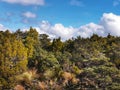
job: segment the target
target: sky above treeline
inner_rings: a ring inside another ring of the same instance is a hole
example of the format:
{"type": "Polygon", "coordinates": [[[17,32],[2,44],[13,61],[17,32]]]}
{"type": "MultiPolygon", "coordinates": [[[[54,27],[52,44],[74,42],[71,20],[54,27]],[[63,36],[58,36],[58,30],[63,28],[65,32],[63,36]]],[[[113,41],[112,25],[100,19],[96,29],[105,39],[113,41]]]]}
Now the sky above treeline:
{"type": "Polygon", "coordinates": [[[63,41],[64,40],[74,37],[78,36],[85,37],[90,37],[93,33],[97,34],[101,36],[105,36],[109,33],[110,33],[115,36],[120,36],[120,0],[0,0],[0,30],[4,30],[8,29],[14,32],[18,29],[20,29],[24,31],[29,29],[30,25],[31,26],[37,30],[40,34],[44,34],[43,33],[47,34],[52,38],[61,37],[63,41]]]}

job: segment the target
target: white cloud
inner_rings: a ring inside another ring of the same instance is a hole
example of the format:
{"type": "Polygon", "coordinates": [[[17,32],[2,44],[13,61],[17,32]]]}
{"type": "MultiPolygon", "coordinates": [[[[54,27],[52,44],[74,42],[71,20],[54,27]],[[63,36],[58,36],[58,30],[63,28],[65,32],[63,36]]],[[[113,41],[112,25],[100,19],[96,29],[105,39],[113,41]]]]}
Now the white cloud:
{"type": "Polygon", "coordinates": [[[70,3],[70,5],[75,6],[84,6],[84,4],[79,0],[71,0],[70,3]]]}
{"type": "Polygon", "coordinates": [[[78,36],[78,35],[85,38],[88,37],[92,36],[94,33],[99,35],[102,36],[107,36],[109,32],[112,35],[116,36],[120,36],[120,16],[118,15],[112,14],[114,13],[104,13],[100,20],[100,23],[99,24],[91,23],[78,27],[80,28],[75,28],[71,26],[67,27],[66,28],[63,24],[59,23],[52,25],[47,21],[42,21],[39,26],[40,27],[35,27],[40,34],[43,34],[44,33],[49,35],[51,39],[52,38],[56,38],[60,36],[63,39],[61,40],[66,40],[70,38],[78,36]]]}
{"type": "Polygon", "coordinates": [[[116,15],[112,13],[104,13],[102,19],[101,17],[100,25],[104,27],[104,31],[107,33],[110,33],[115,36],[120,36],[120,16],[118,15],[116,15]]]}
{"type": "Polygon", "coordinates": [[[81,26],[78,30],[78,31],[77,35],[81,35],[80,36],[85,38],[89,37],[93,35],[93,33],[97,34],[101,36],[104,36],[104,27],[103,26],[92,23],[88,23],[90,24],[87,24],[83,26],[81,26]]]}
{"type": "Polygon", "coordinates": [[[3,26],[5,25],[0,24],[0,31],[4,31],[8,29],[5,27],[3,26]]]}
{"type": "Polygon", "coordinates": [[[28,11],[29,12],[24,12],[22,15],[27,18],[36,18],[36,14],[33,13],[28,11]]]}
{"type": "MultiPolygon", "coordinates": [[[[59,37],[61,37],[63,41],[69,39],[73,37],[79,36],[84,37],[84,38],[89,37],[93,35],[93,33],[97,34],[101,36],[107,36],[109,32],[112,35],[116,36],[120,36],[120,15],[116,15],[112,13],[104,13],[99,22],[99,24],[97,24],[93,23],[93,22],[79,27],[77,28],[71,27],[73,26],[66,27],[62,24],[61,23],[57,23],[53,25],[47,21],[42,21],[39,25],[38,27],[34,27],[39,33],[40,34],[47,34],[49,35],[51,39],[59,37]]],[[[0,31],[4,31],[8,28],[4,27],[1,23],[0,25],[0,31]]],[[[28,29],[23,29],[23,31],[27,30],[28,29]]]]}
{"type": "Polygon", "coordinates": [[[73,37],[75,32],[75,28],[74,28],[70,26],[71,27],[66,27],[59,23],[55,24],[56,25],[52,25],[47,21],[43,21],[41,22],[39,27],[36,27],[37,31],[41,34],[45,33],[49,35],[51,37],[49,38],[54,38],[61,37],[63,41],[64,40],[65,40],[73,37]]]}
{"type": "Polygon", "coordinates": [[[45,1],[43,0],[1,0],[8,3],[15,4],[28,5],[44,5],[45,3],[45,1]]]}
{"type": "Polygon", "coordinates": [[[97,34],[101,36],[105,36],[108,35],[109,32],[110,34],[116,36],[120,36],[120,25],[119,27],[120,21],[120,16],[118,15],[116,15],[112,13],[104,13],[100,20],[100,23],[99,24],[91,23],[88,24],[80,27],[78,31],[78,34],[76,35],[80,35],[82,37],[90,37],[93,33],[97,34]]]}

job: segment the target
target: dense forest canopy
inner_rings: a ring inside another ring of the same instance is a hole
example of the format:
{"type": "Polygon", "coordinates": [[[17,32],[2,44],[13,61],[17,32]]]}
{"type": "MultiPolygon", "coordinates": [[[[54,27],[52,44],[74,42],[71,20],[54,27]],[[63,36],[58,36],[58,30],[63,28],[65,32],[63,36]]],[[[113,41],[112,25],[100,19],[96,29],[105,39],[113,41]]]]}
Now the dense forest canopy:
{"type": "Polygon", "coordinates": [[[0,90],[25,90],[79,90],[91,90],[91,89],[95,90],[99,89],[106,90],[120,90],[120,37],[116,37],[109,34],[108,35],[107,37],[103,37],[96,35],[98,34],[94,34],[89,38],[82,38],[79,36],[75,38],[70,39],[63,42],[60,37],[55,39],[51,40],[48,35],[44,34],[37,34],[39,33],[35,29],[31,27],[28,31],[23,32],[20,30],[15,31],[17,32],[11,33],[9,30],[5,31],[0,31],[0,90]]]}

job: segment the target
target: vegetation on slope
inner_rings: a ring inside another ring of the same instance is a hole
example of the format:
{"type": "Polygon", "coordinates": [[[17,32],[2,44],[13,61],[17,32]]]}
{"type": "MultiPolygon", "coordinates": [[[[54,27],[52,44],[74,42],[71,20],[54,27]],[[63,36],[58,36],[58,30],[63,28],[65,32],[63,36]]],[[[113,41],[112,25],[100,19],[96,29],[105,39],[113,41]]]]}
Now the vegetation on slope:
{"type": "Polygon", "coordinates": [[[0,90],[10,90],[8,89],[22,90],[26,89],[27,90],[82,90],[91,89],[95,90],[99,89],[112,90],[120,90],[120,37],[116,37],[109,34],[108,35],[107,37],[101,37],[95,34],[94,34],[89,38],[81,38],[79,35],[77,38],[73,38],[68,40],[64,42],[62,42],[61,38],[57,38],[52,40],[50,40],[49,36],[45,34],[41,34],[39,35],[37,31],[35,29],[31,28],[29,29],[31,30],[24,32],[17,30],[16,32],[12,33],[7,30],[8,31],[0,31],[0,90]]]}

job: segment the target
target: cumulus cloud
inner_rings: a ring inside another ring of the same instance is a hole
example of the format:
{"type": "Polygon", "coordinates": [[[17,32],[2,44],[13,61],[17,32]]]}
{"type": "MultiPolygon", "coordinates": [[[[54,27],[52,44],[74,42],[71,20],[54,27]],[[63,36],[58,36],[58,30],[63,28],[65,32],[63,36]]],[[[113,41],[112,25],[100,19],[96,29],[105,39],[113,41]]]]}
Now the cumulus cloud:
{"type": "Polygon", "coordinates": [[[56,25],[52,25],[47,21],[43,21],[41,22],[39,27],[35,27],[40,34],[43,34],[44,33],[49,35],[51,37],[49,38],[54,38],[61,37],[63,41],[64,40],[65,40],[73,37],[75,32],[75,28],[74,28],[70,26],[71,27],[66,27],[59,23],[55,24],[56,25]]]}
{"type": "Polygon", "coordinates": [[[24,12],[22,15],[27,18],[36,18],[36,14],[33,13],[28,11],[29,12],[24,12]]]}
{"type": "Polygon", "coordinates": [[[59,23],[53,25],[51,24],[47,21],[42,21],[39,26],[40,27],[35,27],[40,34],[43,34],[44,33],[49,35],[50,37],[51,38],[55,38],[60,37],[63,39],[61,40],[66,40],[73,37],[80,36],[86,38],[92,36],[93,34],[97,34],[101,36],[107,36],[109,32],[112,35],[116,36],[120,36],[120,25],[119,27],[120,21],[120,16],[118,15],[116,15],[112,13],[104,13],[100,20],[99,24],[96,24],[92,22],[88,24],[81,26],[77,28],[71,27],[73,26],[65,27],[63,24],[59,23]]]}
{"type": "Polygon", "coordinates": [[[78,35],[85,38],[89,37],[93,35],[93,33],[97,34],[101,36],[104,36],[104,27],[100,25],[94,23],[91,23],[87,24],[83,26],[81,26],[78,30],[77,36],[78,35]]]}
{"type": "Polygon", "coordinates": [[[80,35],[82,37],[90,37],[93,33],[97,34],[101,36],[105,36],[108,35],[109,32],[110,34],[116,36],[120,36],[120,25],[119,27],[120,21],[120,16],[118,15],[116,15],[112,13],[104,13],[100,20],[100,23],[99,24],[91,23],[88,24],[80,27],[78,31],[78,35],[80,35]]]}
{"type": "Polygon", "coordinates": [[[100,25],[104,27],[104,32],[109,33],[110,33],[115,36],[120,36],[120,16],[118,15],[116,15],[112,13],[107,14],[109,13],[104,13],[102,19],[101,17],[100,25]]]}
{"type": "Polygon", "coordinates": [[[75,6],[84,6],[84,4],[79,0],[71,0],[70,3],[70,5],[75,6]]]}
{"type": "Polygon", "coordinates": [[[43,0],[1,0],[8,3],[15,4],[28,5],[44,5],[45,3],[45,1],[43,0]]]}

